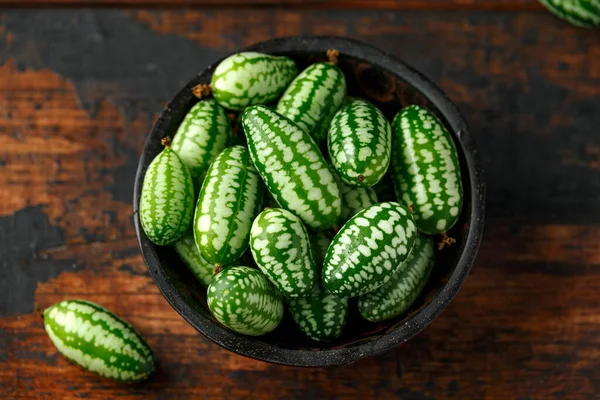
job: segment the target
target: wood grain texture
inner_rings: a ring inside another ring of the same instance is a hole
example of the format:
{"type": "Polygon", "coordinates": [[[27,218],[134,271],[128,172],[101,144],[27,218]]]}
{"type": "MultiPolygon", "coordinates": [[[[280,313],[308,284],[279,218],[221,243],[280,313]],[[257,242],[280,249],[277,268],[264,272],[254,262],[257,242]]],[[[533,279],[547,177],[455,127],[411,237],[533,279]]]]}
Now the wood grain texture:
{"type": "Polygon", "coordinates": [[[284,8],[307,9],[378,9],[401,10],[438,10],[505,11],[521,11],[542,10],[543,6],[536,0],[395,0],[0,0],[0,6],[61,7],[178,7],[185,6],[189,7],[240,8],[255,8],[273,6],[284,8]]]}
{"type": "Polygon", "coordinates": [[[0,225],[0,398],[33,398],[251,398],[550,399],[592,399],[600,395],[600,174],[600,36],[572,27],[545,13],[406,11],[304,11],[263,9],[254,11],[102,10],[5,11],[0,16],[0,225]],[[488,177],[488,227],[476,266],[458,296],[432,325],[404,346],[379,357],[336,369],[298,369],[271,365],[239,357],[205,340],[171,309],[152,282],[138,250],[131,215],[132,181],[144,137],[161,106],[198,70],[235,48],[272,37],[295,34],[340,34],[359,38],[399,56],[439,83],[465,115],[476,138],[488,177]],[[133,323],[156,351],[159,362],[158,373],[145,384],[124,386],[84,373],[59,356],[46,336],[35,310],[72,296],[101,303],[133,323]]]}

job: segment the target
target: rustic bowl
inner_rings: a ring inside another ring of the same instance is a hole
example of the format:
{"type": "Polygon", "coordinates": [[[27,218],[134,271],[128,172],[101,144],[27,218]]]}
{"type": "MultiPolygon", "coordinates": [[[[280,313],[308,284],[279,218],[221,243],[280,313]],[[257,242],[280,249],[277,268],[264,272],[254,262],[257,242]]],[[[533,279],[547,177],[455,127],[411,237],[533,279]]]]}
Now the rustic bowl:
{"type": "Polygon", "coordinates": [[[398,110],[409,104],[424,105],[437,114],[451,132],[459,153],[464,190],[464,206],[460,219],[449,234],[457,240],[455,245],[439,254],[434,270],[425,289],[406,314],[390,321],[372,324],[360,318],[353,301],[348,322],[341,337],[330,343],[313,342],[301,333],[287,313],[279,327],[269,334],[259,337],[244,336],[228,330],[218,323],[208,310],[206,302],[206,291],[194,278],[170,247],[160,247],[151,243],[141,228],[138,213],[141,188],[145,172],[150,162],[161,150],[160,139],[165,136],[173,136],[186,113],[197,100],[190,91],[196,84],[209,83],[214,69],[218,62],[205,68],[176,95],[162,112],[146,141],[136,174],[133,205],[135,225],[142,254],[152,276],[163,295],[182,317],[201,333],[218,344],[238,354],[269,362],[298,366],[323,366],[345,364],[384,352],[406,341],[426,327],[446,307],[456,294],[467,276],[477,254],[484,227],[484,203],[485,189],[484,176],[473,140],[462,117],[454,105],[441,90],[421,74],[389,54],[358,41],[336,37],[290,37],[258,43],[243,50],[290,56],[295,60],[301,70],[312,62],[324,60],[327,49],[335,48],[340,51],[339,65],[347,76],[349,94],[370,98],[391,119],[398,110]]]}

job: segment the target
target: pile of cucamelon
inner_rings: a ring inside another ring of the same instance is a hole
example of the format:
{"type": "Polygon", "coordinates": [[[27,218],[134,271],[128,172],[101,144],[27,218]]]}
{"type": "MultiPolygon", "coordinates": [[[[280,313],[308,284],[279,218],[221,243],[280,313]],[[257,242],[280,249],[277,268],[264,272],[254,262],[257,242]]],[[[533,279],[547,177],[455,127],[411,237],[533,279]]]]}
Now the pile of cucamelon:
{"type": "Polygon", "coordinates": [[[457,154],[450,134],[432,112],[415,105],[401,109],[391,123],[372,102],[347,95],[345,75],[335,62],[337,55],[331,50],[329,62],[315,62],[299,74],[293,59],[252,52],[239,53],[225,59],[216,67],[210,85],[199,85],[194,91],[202,98],[189,112],[173,138],[163,139],[164,149],[149,165],[144,180],[140,204],[140,219],[147,237],[157,245],[171,245],[207,290],[207,305],[216,319],[231,330],[248,335],[263,335],[277,328],[287,308],[302,332],[316,341],[333,340],[342,333],[348,313],[348,298],[358,297],[358,311],[367,321],[380,321],[396,317],[406,311],[425,284],[434,263],[435,251],[432,235],[442,235],[456,223],[462,207],[462,186],[457,154]],[[227,112],[240,112],[230,118],[239,122],[238,134],[247,145],[231,145],[233,138],[227,112]],[[396,192],[380,203],[375,188],[391,181],[396,192]]]}
{"type": "MultiPolygon", "coordinates": [[[[247,335],[264,335],[279,326],[286,308],[304,334],[316,341],[329,341],[341,336],[349,311],[348,298],[358,297],[358,311],[365,320],[375,322],[397,317],[408,309],[423,288],[435,263],[434,235],[441,235],[441,244],[453,243],[445,233],[456,223],[462,208],[462,184],[457,153],[450,134],[432,112],[416,104],[400,110],[391,123],[375,105],[364,99],[347,96],[345,75],[336,64],[338,52],[328,51],[329,61],[314,63],[300,73],[293,59],[252,52],[239,53],[224,59],[215,69],[210,85],[198,85],[193,92],[201,99],[190,109],[173,137],[162,138],[163,150],[150,162],[143,180],[138,216],[147,238],[157,245],[172,247],[207,291],[208,308],[217,320],[231,330],[247,335]]],[[[45,330],[61,353],[76,363],[103,376],[127,382],[145,379],[154,369],[154,354],[134,328],[101,306],[83,300],[65,300],[44,311],[45,330]]]]}

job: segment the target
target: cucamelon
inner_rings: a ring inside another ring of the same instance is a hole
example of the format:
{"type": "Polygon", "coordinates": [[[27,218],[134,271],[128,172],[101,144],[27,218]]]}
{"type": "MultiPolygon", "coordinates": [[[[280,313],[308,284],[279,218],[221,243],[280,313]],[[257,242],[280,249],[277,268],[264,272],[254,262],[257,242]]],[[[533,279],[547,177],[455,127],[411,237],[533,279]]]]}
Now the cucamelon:
{"type": "Polygon", "coordinates": [[[377,289],[360,297],[358,303],[358,310],[364,318],[372,322],[387,320],[403,314],[412,304],[416,299],[425,285],[435,262],[435,243],[431,237],[417,235],[413,249],[409,256],[390,280],[377,289]]]}
{"type": "Polygon", "coordinates": [[[308,227],[325,229],[334,225],[341,214],[341,198],[339,188],[318,147],[310,136],[289,119],[264,106],[254,106],[246,109],[242,117],[242,122],[248,141],[248,148],[253,161],[269,191],[281,206],[297,215],[308,227]]]}
{"type": "Polygon", "coordinates": [[[207,291],[207,301],[210,311],[218,321],[227,327],[239,333],[254,336],[263,335],[270,332],[276,328],[282,320],[284,308],[282,298],[280,294],[260,271],[249,267],[241,266],[233,266],[225,269],[213,277],[207,291]]]}
{"type": "Polygon", "coordinates": [[[217,66],[213,74],[211,82],[212,94],[219,104],[226,108],[234,110],[241,110],[246,106],[268,103],[278,98],[283,92],[287,86],[298,73],[295,62],[288,57],[276,56],[254,52],[243,52],[227,57],[217,66]]]}
{"type": "Polygon", "coordinates": [[[212,162],[221,151],[231,144],[232,138],[232,131],[230,122],[224,109],[213,99],[204,99],[195,104],[187,114],[178,129],[173,139],[171,147],[191,172],[198,193],[200,188],[204,175],[212,162]]]}
{"type": "Polygon", "coordinates": [[[389,167],[391,154],[391,127],[385,116],[372,104],[363,100],[354,100],[340,109],[335,115],[330,124],[327,141],[332,164],[344,182],[350,185],[357,186],[371,187],[381,180],[389,167]]]}
{"type": "Polygon", "coordinates": [[[137,382],[145,379],[154,371],[155,365],[154,355],[151,349],[141,336],[132,326],[101,306],[84,300],[64,300],[49,307],[43,312],[45,330],[56,348],[68,359],[84,368],[101,376],[124,382],[137,382]]]}
{"type": "Polygon", "coordinates": [[[359,212],[346,223],[336,235],[328,249],[324,262],[322,282],[326,291],[340,297],[355,297],[371,292],[386,283],[395,273],[412,249],[416,234],[416,227],[410,212],[398,203],[388,202],[376,204],[359,212]]]}
{"type": "Polygon", "coordinates": [[[450,229],[457,221],[461,211],[463,199],[463,191],[457,151],[449,132],[433,113],[420,106],[412,105],[401,110],[393,120],[393,172],[392,176],[397,197],[412,211],[419,230],[430,235],[443,233],[450,229]]]}
{"type": "Polygon", "coordinates": [[[159,155],[155,157],[148,167],[144,177],[141,193],[139,208],[140,222],[145,233],[152,242],[158,245],[170,245],[180,239],[188,229],[191,224],[194,205],[194,186],[191,175],[188,169],[170,146],[170,138],[165,138],[162,143],[166,146],[159,155]]]}
{"type": "Polygon", "coordinates": [[[252,225],[250,236],[250,247],[254,258],[259,268],[279,290],[287,298],[304,298],[312,292],[318,277],[318,271],[312,256],[308,234],[300,219],[290,212],[281,208],[269,208],[260,213],[252,225]]]}
{"type": "Polygon", "coordinates": [[[221,152],[210,166],[200,192],[196,206],[194,226],[194,234],[197,245],[204,259],[215,266],[229,265],[238,260],[247,249],[252,222],[259,212],[262,205],[263,187],[259,176],[251,162],[248,150],[241,146],[231,146],[221,152]]]}
{"type": "Polygon", "coordinates": [[[341,105],[346,93],[346,82],[342,71],[336,66],[330,63],[316,63],[311,65],[299,74],[289,85],[277,104],[276,111],[282,115],[287,117],[312,136],[315,141],[319,144],[325,141],[329,124],[335,113],[341,105]]]}

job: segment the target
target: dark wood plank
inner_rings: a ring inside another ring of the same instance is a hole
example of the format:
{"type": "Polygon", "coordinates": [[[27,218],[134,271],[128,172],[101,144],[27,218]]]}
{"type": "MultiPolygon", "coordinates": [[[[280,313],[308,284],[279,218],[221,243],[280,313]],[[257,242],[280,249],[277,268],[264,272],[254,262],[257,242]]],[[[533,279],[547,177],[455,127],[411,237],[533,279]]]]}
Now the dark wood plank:
{"type": "Polygon", "coordinates": [[[546,13],[381,11],[293,11],[289,10],[221,11],[90,10],[13,11],[0,14],[0,264],[0,398],[76,397],[105,398],[268,398],[547,399],[591,399],[600,394],[600,318],[600,201],[600,136],[600,37],[592,31],[576,29],[546,13]],[[241,46],[271,37],[291,34],[340,34],[359,38],[400,56],[439,83],[464,113],[475,135],[489,180],[488,227],[477,263],[458,297],[428,329],[393,352],[348,366],[326,369],[296,369],[270,365],[236,356],[201,337],[170,308],[150,279],[138,250],[131,220],[131,184],[144,137],[158,110],[180,86],[206,64],[241,46]],[[45,335],[36,310],[68,297],[81,297],[104,304],[132,322],[147,338],[161,362],[158,373],[145,384],[129,386],[112,383],[80,371],[58,355],[45,335]]]}
{"type": "Polygon", "coordinates": [[[424,1],[418,0],[252,0],[248,1],[242,0],[0,0],[0,6],[67,7],[169,7],[167,8],[184,6],[193,7],[248,8],[274,6],[286,8],[317,9],[378,9],[401,10],[466,10],[489,11],[521,11],[542,10],[543,6],[536,0],[428,0],[424,1]]]}

